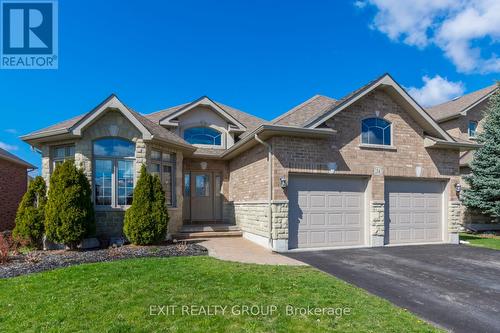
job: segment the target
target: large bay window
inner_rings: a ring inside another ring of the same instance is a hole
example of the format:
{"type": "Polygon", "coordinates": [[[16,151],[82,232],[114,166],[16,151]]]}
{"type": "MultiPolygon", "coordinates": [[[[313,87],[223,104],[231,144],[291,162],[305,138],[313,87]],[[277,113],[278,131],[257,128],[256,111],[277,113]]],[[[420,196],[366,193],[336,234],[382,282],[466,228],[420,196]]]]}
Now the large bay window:
{"type": "Polygon", "coordinates": [[[93,147],[94,165],[94,191],[95,205],[99,207],[120,207],[132,205],[132,200],[134,180],[135,144],[127,140],[116,138],[107,138],[94,141],[93,147]]]}
{"type": "Polygon", "coordinates": [[[166,202],[168,206],[175,207],[176,203],[175,200],[175,169],[176,157],[175,153],[162,152],[158,150],[152,150],[150,156],[150,173],[153,174],[158,175],[162,183],[165,192],[166,202]]]}

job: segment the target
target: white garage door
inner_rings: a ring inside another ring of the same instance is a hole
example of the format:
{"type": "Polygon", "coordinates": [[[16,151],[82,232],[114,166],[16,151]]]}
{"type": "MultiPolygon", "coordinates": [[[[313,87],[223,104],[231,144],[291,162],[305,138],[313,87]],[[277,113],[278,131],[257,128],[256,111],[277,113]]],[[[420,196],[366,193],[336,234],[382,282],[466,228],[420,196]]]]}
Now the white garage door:
{"type": "Polygon", "coordinates": [[[385,180],[385,200],[386,204],[385,211],[386,243],[395,244],[441,242],[443,238],[442,233],[442,212],[444,183],[436,181],[404,180],[385,180]]]}
{"type": "Polygon", "coordinates": [[[289,248],[303,248],[361,245],[365,244],[364,194],[367,182],[363,179],[320,176],[291,176],[289,183],[288,191],[289,203],[289,248]]]}

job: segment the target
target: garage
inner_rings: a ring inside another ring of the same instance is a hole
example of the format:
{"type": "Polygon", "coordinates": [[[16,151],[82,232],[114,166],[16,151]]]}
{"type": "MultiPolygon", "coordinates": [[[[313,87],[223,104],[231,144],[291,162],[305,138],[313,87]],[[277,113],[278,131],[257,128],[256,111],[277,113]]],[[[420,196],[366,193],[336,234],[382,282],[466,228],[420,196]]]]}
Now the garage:
{"type": "Polygon", "coordinates": [[[349,246],[364,245],[366,233],[365,212],[365,193],[368,180],[360,178],[324,176],[302,176],[296,175],[290,177],[288,190],[289,206],[289,248],[308,248],[349,246]]]}
{"type": "Polygon", "coordinates": [[[443,203],[443,193],[446,183],[437,181],[385,179],[385,244],[405,244],[418,243],[439,242],[443,242],[443,213],[442,209],[443,203]]]}

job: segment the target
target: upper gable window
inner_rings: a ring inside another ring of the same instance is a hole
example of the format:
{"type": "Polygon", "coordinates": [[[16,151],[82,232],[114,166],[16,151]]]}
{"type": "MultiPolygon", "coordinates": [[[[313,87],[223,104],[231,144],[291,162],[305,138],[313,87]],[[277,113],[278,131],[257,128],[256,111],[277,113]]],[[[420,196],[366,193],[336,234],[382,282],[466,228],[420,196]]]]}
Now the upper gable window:
{"type": "Polygon", "coordinates": [[[193,127],[185,130],[184,133],[184,138],[187,142],[191,144],[212,145],[216,145],[221,146],[221,133],[214,129],[207,127],[193,127]]]}
{"type": "Polygon", "coordinates": [[[477,129],[478,123],[475,121],[469,121],[468,132],[469,137],[472,138],[476,138],[477,133],[477,129]]]}
{"type": "Polygon", "coordinates": [[[369,118],[362,121],[362,144],[381,145],[391,146],[391,123],[383,119],[379,118],[369,118]]]}
{"type": "Polygon", "coordinates": [[[94,142],[94,155],[98,156],[121,157],[135,157],[135,144],[132,142],[127,140],[116,138],[104,138],[106,139],[101,139],[94,142]]]}

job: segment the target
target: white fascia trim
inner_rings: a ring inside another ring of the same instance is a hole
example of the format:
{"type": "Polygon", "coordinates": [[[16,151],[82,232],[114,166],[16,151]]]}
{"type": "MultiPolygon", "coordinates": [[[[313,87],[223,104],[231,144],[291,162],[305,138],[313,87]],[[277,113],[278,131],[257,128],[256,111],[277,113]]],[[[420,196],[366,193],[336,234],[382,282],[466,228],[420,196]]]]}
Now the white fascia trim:
{"type": "Polygon", "coordinates": [[[146,128],[129,110],[116,96],[112,96],[109,100],[99,106],[88,114],[71,129],[71,131],[74,135],[81,136],[83,130],[101,115],[109,109],[118,110],[142,133],[144,140],[152,140],[153,136],[146,128]]]}
{"type": "Polygon", "coordinates": [[[229,114],[223,109],[209,98],[208,97],[204,97],[176,111],[170,115],[160,121],[160,125],[176,126],[178,124],[175,122],[171,122],[172,119],[179,116],[200,105],[204,105],[212,107],[216,111],[227,120],[237,125],[239,129],[245,131],[246,127],[229,114]]]}
{"type": "Polygon", "coordinates": [[[444,137],[447,141],[454,142],[454,140],[427,114],[423,108],[419,105],[408,95],[406,91],[401,88],[389,75],[384,75],[382,78],[374,83],[369,87],[336,109],[334,107],[334,111],[326,114],[317,119],[313,122],[306,125],[305,127],[310,128],[316,128],[327,120],[331,118],[357,101],[381,85],[387,85],[392,87],[415,109],[434,129],[444,137]]]}

